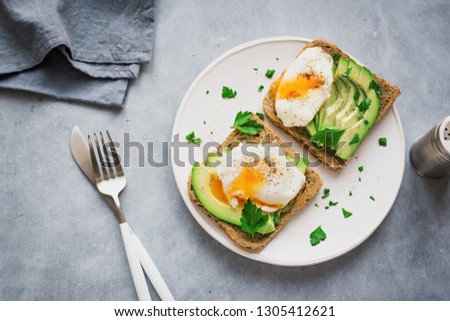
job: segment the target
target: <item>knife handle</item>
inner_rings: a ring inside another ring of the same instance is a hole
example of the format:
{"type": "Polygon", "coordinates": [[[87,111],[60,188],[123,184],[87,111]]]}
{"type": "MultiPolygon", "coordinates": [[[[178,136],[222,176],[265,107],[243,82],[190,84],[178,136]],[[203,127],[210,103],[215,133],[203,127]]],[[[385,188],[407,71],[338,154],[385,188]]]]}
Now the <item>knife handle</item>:
{"type": "Polygon", "coordinates": [[[155,264],[139,239],[136,234],[134,234],[130,227],[131,236],[141,264],[145,271],[152,284],[162,301],[175,301],[168,287],[155,264]]]}
{"type": "Polygon", "coordinates": [[[125,249],[132,277],[135,287],[139,301],[151,301],[151,299],[144,273],[141,265],[139,259],[137,250],[135,248],[134,243],[129,225],[125,222],[120,224],[120,227],[125,249]]]}

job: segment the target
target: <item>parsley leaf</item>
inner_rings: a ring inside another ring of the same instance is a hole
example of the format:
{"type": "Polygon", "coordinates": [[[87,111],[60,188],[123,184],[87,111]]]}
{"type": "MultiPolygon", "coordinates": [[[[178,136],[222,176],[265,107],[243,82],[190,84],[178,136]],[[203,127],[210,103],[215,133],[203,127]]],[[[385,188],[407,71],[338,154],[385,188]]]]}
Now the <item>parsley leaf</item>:
{"type": "Polygon", "coordinates": [[[370,196],[370,199],[373,201],[375,201],[375,198],[372,196],[370,196]]]}
{"type": "Polygon", "coordinates": [[[202,139],[200,137],[196,137],[194,132],[193,131],[188,134],[187,134],[185,138],[187,142],[191,143],[195,143],[197,144],[202,142],[202,139]]]}
{"type": "Polygon", "coordinates": [[[329,203],[329,205],[330,207],[335,206],[339,203],[338,202],[334,202],[330,200],[329,203]]]}
{"type": "Polygon", "coordinates": [[[320,225],[318,228],[313,231],[310,235],[310,242],[312,246],[314,246],[325,240],[327,236],[325,232],[322,229],[320,225]]]}
{"type": "Polygon", "coordinates": [[[346,129],[338,128],[325,128],[324,130],[320,130],[313,135],[309,140],[313,142],[320,146],[324,146],[328,147],[332,149],[335,148],[338,143],[341,136],[345,130],[346,129]]]}
{"type": "Polygon", "coordinates": [[[257,112],[256,115],[257,115],[259,119],[264,120],[264,114],[260,113],[257,112]]]}
{"type": "Polygon", "coordinates": [[[359,134],[355,134],[355,135],[352,140],[349,144],[350,145],[358,143],[360,140],[359,134]]]}
{"type": "Polygon", "coordinates": [[[236,129],[241,132],[245,134],[251,135],[255,135],[262,130],[263,130],[264,126],[264,125],[259,123],[255,120],[250,118],[254,114],[248,111],[247,111],[245,112],[240,112],[237,114],[233,125],[232,128],[236,129]]]}
{"type": "Polygon", "coordinates": [[[232,99],[230,98],[235,98],[237,94],[237,92],[232,90],[231,88],[224,86],[223,85],[222,92],[222,98],[227,98],[232,99]]]}
{"type": "Polygon", "coordinates": [[[264,88],[264,86],[262,85],[258,87],[258,91],[261,92],[264,88]]]}
{"type": "Polygon", "coordinates": [[[264,214],[260,208],[259,208],[249,199],[244,206],[242,211],[242,215],[240,221],[242,230],[250,234],[251,234],[253,238],[257,230],[262,227],[268,222],[269,216],[264,214]]]}
{"type": "Polygon", "coordinates": [[[258,70],[258,68],[253,68],[253,69],[256,73],[258,70]]]}
{"type": "Polygon", "coordinates": [[[352,67],[351,67],[347,68],[347,69],[342,75],[342,76],[347,77],[348,77],[352,69],[352,67]]]}
{"type": "Polygon", "coordinates": [[[358,168],[359,172],[363,172],[364,168],[364,166],[359,166],[358,168]]]}
{"type": "Polygon", "coordinates": [[[387,145],[387,139],[385,138],[379,138],[379,139],[378,141],[380,146],[386,147],[387,145]]]}
{"type": "Polygon", "coordinates": [[[330,193],[330,190],[327,188],[325,188],[324,191],[324,196],[323,194],[322,199],[324,199],[328,197],[330,193]]]}
{"type": "Polygon", "coordinates": [[[281,220],[280,214],[281,210],[279,210],[273,213],[273,219],[275,226],[280,225],[278,224],[282,221],[281,220]]]}
{"type": "Polygon", "coordinates": [[[349,196],[352,196],[353,195],[351,191],[349,191],[349,196]]]}
{"type": "Polygon", "coordinates": [[[342,210],[344,218],[348,218],[348,217],[352,216],[352,213],[348,211],[343,208],[342,209],[342,210]]]}
{"type": "Polygon", "coordinates": [[[382,95],[381,87],[374,81],[376,80],[372,80],[369,85],[369,89],[374,89],[376,93],[379,97],[382,95]]]}
{"type": "Polygon", "coordinates": [[[357,108],[363,113],[369,108],[371,103],[371,99],[369,98],[365,98],[358,106],[357,104],[357,108]]]}
{"type": "Polygon", "coordinates": [[[325,206],[325,209],[328,210],[329,208],[329,206],[325,206]]]}
{"type": "Polygon", "coordinates": [[[354,99],[355,105],[357,105],[360,97],[360,92],[358,91],[356,91],[354,95],[354,99]]]}
{"type": "Polygon", "coordinates": [[[266,72],[265,76],[270,79],[272,78],[275,72],[275,70],[270,70],[269,68],[266,72]]]}

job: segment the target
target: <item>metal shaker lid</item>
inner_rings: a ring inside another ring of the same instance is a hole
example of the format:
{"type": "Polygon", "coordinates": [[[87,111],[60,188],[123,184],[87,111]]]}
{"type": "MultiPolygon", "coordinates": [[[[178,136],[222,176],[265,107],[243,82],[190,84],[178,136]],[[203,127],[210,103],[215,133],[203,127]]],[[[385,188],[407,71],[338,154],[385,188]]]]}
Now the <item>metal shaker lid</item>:
{"type": "Polygon", "coordinates": [[[443,120],[439,129],[439,134],[438,132],[439,139],[443,147],[449,156],[450,156],[450,115],[443,120]]]}

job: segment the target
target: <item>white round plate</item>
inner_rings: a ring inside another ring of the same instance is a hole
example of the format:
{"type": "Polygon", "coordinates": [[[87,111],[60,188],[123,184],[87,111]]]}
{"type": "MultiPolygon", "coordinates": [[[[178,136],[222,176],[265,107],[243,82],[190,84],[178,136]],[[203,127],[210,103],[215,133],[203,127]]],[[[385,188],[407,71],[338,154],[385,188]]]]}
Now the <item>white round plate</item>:
{"type": "MultiPolygon", "coordinates": [[[[322,165],[314,168],[321,176],[324,184],[320,193],[303,208],[296,215],[265,248],[258,252],[247,251],[230,240],[218,225],[190,201],[187,191],[187,184],[192,165],[188,162],[189,155],[188,148],[182,148],[171,154],[174,176],[182,197],[192,215],[208,234],[229,249],[241,255],[254,260],[282,266],[302,266],[315,264],[335,258],[349,251],[359,245],[373,233],[387,215],[397,195],[402,179],[405,160],[405,148],[402,126],[396,110],[394,106],[385,115],[382,121],[373,128],[352,158],[347,167],[338,172],[333,172],[322,165]],[[320,225],[327,235],[326,240],[315,246],[310,245],[309,234],[320,225]],[[377,140],[381,137],[387,137],[387,147],[380,147],[377,140]],[[323,188],[330,188],[330,196],[322,200],[323,188]],[[351,217],[344,219],[342,208],[353,213],[351,217]],[[330,200],[339,204],[325,210],[330,200]],[[362,173],[357,169],[363,165],[362,173]]],[[[221,142],[230,134],[235,115],[240,111],[262,112],[262,100],[272,81],[278,78],[280,74],[310,40],[296,37],[277,37],[257,40],[240,45],[228,51],[205,68],[190,86],[181,103],[173,126],[173,136],[179,134],[181,142],[190,131],[203,139],[201,146],[194,148],[194,157],[197,162],[205,159],[201,149],[208,142],[221,142]],[[237,96],[233,99],[223,99],[220,94],[224,85],[237,91],[237,96]],[[267,69],[277,70],[271,81],[265,75],[267,69]],[[257,91],[260,85],[264,86],[263,92],[257,91]]],[[[266,120],[266,124],[272,128],[284,141],[293,141],[290,137],[266,120]]],[[[294,151],[303,152],[298,144],[294,144],[294,151]]]]}

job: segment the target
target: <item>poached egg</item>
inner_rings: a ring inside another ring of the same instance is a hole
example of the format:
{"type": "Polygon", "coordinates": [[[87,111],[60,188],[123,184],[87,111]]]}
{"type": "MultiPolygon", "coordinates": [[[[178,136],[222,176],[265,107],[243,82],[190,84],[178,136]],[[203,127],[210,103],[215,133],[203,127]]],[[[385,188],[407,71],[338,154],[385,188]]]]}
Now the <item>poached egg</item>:
{"type": "Polygon", "coordinates": [[[304,127],[311,121],[324,102],[330,97],[333,78],[332,70],[333,64],[333,60],[331,56],[323,51],[320,47],[314,47],[305,49],[288,67],[283,76],[279,81],[277,91],[275,97],[275,108],[278,116],[286,127],[300,126],[304,127]]]}
{"type": "Polygon", "coordinates": [[[212,177],[211,186],[211,190],[215,197],[221,201],[235,208],[243,205],[249,199],[264,211],[269,212],[274,212],[286,206],[300,191],[305,181],[305,175],[303,174],[287,160],[283,149],[275,144],[244,144],[240,144],[224,155],[219,160],[219,164],[216,169],[217,175],[212,177]]]}

